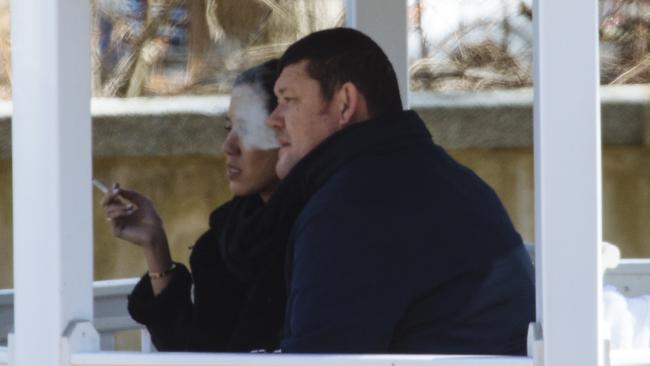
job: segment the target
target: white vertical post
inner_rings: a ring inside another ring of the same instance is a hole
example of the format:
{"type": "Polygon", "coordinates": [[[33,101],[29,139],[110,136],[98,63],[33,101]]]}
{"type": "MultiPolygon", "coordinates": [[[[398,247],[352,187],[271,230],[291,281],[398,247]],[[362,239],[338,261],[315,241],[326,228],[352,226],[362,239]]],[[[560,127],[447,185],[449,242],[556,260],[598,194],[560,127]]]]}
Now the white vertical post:
{"type": "Polygon", "coordinates": [[[364,32],[379,44],[387,55],[392,63],[398,79],[401,97],[405,109],[410,107],[408,98],[409,88],[407,44],[407,0],[346,0],[346,25],[364,32]]]}
{"type": "Polygon", "coordinates": [[[544,365],[560,366],[564,365],[603,366],[603,349],[599,328],[601,305],[600,245],[602,236],[601,209],[601,157],[598,38],[598,2],[593,0],[552,1],[535,0],[534,12],[535,70],[534,78],[535,96],[534,128],[535,154],[535,186],[537,262],[537,321],[542,324],[544,348],[544,365]]]}
{"type": "Polygon", "coordinates": [[[90,10],[88,0],[13,0],[11,4],[13,87],[13,107],[12,130],[15,317],[15,366],[62,365],[66,363],[62,337],[67,325],[74,319],[92,320],[92,243],[90,79],[90,10]]]}

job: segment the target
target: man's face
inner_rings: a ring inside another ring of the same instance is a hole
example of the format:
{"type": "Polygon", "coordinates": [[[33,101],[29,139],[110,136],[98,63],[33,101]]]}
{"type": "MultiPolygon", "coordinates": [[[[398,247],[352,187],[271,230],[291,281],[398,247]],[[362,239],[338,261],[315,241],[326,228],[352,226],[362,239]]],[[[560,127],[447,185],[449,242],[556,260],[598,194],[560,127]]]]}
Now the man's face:
{"type": "Polygon", "coordinates": [[[274,90],[278,98],[278,106],[267,121],[268,125],[276,130],[280,145],[278,162],[276,166],[276,173],[282,179],[286,177],[290,171],[300,160],[325,139],[340,129],[336,112],[332,102],[325,101],[322,95],[319,83],[308,75],[307,70],[308,60],[285,66],[276,82],[274,90]]]}

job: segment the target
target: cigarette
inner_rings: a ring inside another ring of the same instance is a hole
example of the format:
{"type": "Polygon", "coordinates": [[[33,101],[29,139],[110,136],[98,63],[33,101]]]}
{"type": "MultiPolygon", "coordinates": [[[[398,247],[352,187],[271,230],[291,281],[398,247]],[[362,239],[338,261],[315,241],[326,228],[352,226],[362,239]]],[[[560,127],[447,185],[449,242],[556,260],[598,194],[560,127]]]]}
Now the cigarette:
{"type": "Polygon", "coordinates": [[[92,182],[95,187],[96,187],[105,194],[109,193],[109,189],[100,181],[96,179],[93,179],[92,182]]]}

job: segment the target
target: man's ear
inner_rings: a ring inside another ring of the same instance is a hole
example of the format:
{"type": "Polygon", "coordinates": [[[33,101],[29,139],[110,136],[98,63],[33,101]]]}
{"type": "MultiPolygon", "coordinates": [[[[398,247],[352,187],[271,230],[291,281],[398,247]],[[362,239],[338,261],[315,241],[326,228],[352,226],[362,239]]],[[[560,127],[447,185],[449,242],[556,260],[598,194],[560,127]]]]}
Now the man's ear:
{"type": "Polygon", "coordinates": [[[346,82],[339,88],[335,95],[336,103],[335,105],[340,127],[345,127],[349,124],[369,119],[369,115],[365,98],[354,84],[350,82],[346,82]]]}

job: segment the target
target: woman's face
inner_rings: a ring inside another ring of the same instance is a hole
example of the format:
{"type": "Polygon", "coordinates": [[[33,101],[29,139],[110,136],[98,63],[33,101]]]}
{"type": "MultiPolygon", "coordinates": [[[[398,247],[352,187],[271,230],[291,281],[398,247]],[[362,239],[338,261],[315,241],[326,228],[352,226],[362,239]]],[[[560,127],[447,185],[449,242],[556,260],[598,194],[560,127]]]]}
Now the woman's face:
{"type": "Polygon", "coordinates": [[[223,144],[223,149],[226,156],[226,171],[231,192],[238,197],[257,193],[265,200],[271,195],[278,181],[275,171],[279,146],[273,130],[266,126],[265,121],[269,115],[260,91],[248,84],[243,84],[233,88],[227,117],[226,127],[229,132],[223,144]]]}

